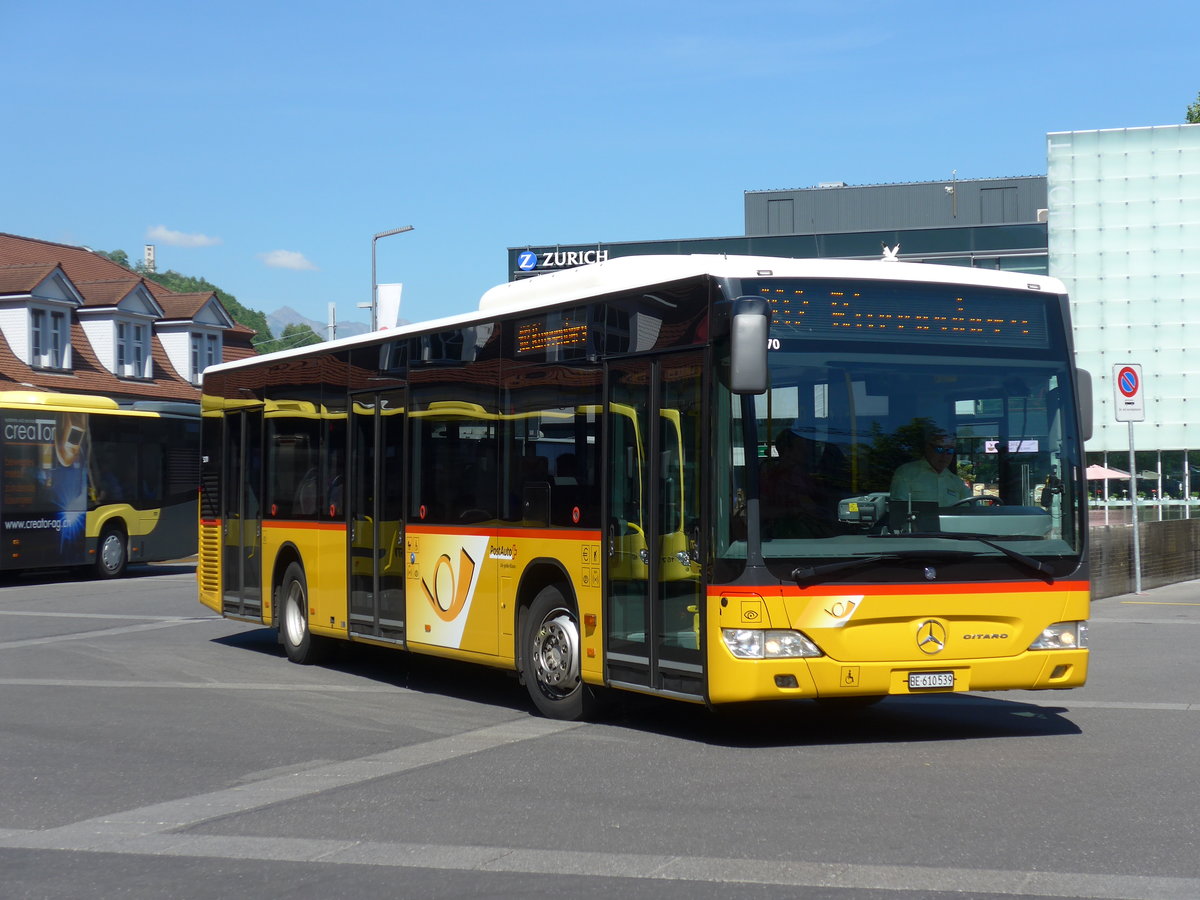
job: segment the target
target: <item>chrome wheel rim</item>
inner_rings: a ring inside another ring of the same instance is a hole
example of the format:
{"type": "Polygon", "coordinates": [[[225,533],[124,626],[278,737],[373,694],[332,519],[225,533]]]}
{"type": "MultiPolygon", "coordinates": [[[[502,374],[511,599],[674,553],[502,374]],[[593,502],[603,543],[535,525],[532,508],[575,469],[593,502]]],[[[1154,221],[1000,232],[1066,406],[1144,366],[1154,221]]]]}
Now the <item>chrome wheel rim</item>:
{"type": "Polygon", "coordinates": [[[552,612],[545,618],[534,634],[532,654],[535,675],[539,685],[546,694],[553,697],[565,696],[575,690],[579,682],[580,662],[578,629],[572,617],[564,610],[559,609],[552,612]]]}
{"type": "Polygon", "coordinates": [[[303,605],[303,591],[298,583],[293,582],[289,589],[285,602],[285,627],[288,641],[293,647],[298,646],[303,642],[307,628],[303,605]]]}

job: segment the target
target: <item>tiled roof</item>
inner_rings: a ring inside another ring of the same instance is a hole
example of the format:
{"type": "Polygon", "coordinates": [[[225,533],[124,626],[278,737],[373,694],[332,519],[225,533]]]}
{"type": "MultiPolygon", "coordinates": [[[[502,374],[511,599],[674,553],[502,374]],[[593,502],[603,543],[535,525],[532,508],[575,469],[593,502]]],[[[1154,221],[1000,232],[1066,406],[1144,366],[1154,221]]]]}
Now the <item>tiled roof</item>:
{"type": "Polygon", "coordinates": [[[36,287],[50,274],[58,268],[57,263],[32,263],[30,264],[0,265],[0,295],[21,295],[30,293],[36,287]]]}
{"type": "MultiPolygon", "coordinates": [[[[59,266],[84,298],[86,307],[114,307],[141,283],[145,285],[170,319],[192,319],[209,300],[217,299],[214,292],[175,293],[86,248],[0,233],[0,296],[27,294],[59,266]]],[[[151,338],[152,379],[144,380],[117,377],[100,362],[81,324],[71,323],[72,370],[61,372],[35,369],[18,358],[0,333],[0,390],[28,386],[51,391],[98,393],[122,399],[198,400],[200,391],[174,369],[157,335],[151,338]]],[[[255,331],[240,325],[225,332],[222,354],[226,360],[255,355],[250,340],[255,331]]]]}
{"type": "Polygon", "coordinates": [[[123,279],[101,280],[91,281],[72,281],[85,299],[84,307],[115,307],[132,292],[136,289],[141,282],[139,277],[131,277],[123,279]]]}
{"type": "Polygon", "coordinates": [[[198,389],[183,381],[171,366],[157,338],[152,340],[153,378],[147,381],[119,378],[107,370],[95,356],[80,325],[74,324],[72,328],[73,367],[69,372],[62,372],[34,369],[15,356],[4,337],[0,333],[0,390],[31,386],[41,390],[72,393],[78,392],[100,394],[119,399],[154,399],[196,402],[199,396],[198,389]]]}
{"type": "Polygon", "coordinates": [[[151,289],[156,299],[162,307],[168,319],[193,319],[207,303],[214,299],[216,292],[173,293],[158,285],[153,282],[148,282],[148,286],[153,285],[151,289]]]}
{"type": "MultiPolygon", "coordinates": [[[[8,234],[0,232],[0,265],[40,262],[56,262],[61,265],[68,278],[79,287],[81,282],[105,282],[115,279],[132,278],[136,280],[139,276],[109,259],[87,248],[56,243],[8,234]]],[[[80,292],[89,300],[86,291],[80,287],[80,292]]]]}

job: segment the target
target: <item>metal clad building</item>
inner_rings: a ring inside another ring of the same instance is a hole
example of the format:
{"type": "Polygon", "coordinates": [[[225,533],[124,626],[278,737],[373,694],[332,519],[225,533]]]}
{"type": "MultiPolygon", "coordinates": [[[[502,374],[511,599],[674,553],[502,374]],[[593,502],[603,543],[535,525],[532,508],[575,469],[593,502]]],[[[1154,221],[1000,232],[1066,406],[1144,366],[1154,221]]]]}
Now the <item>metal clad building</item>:
{"type": "Polygon", "coordinates": [[[839,182],[802,189],[745,192],[745,226],[747,235],[807,234],[1026,223],[1042,222],[1047,205],[1047,180],[1045,176],[1026,176],[1009,178],[972,179],[892,184],[849,186],[839,182]]]}
{"type": "Polygon", "coordinates": [[[1008,178],[964,179],[896,184],[847,186],[842,183],[801,189],[745,192],[745,236],[518,247],[508,249],[510,280],[615,257],[646,254],[721,253],[806,258],[879,258],[883,247],[901,246],[901,260],[994,268],[1038,274],[1047,273],[1046,176],[1025,176],[1008,178]]]}

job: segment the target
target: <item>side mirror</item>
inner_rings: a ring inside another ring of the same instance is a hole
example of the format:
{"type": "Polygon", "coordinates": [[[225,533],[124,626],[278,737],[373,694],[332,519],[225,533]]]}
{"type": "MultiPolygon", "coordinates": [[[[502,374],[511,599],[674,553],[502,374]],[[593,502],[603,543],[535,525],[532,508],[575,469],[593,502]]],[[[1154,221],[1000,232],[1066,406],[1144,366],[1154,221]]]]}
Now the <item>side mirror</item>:
{"type": "Polygon", "coordinates": [[[765,393],[769,377],[767,377],[768,305],[765,298],[744,296],[734,300],[730,327],[731,355],[730,388],[733,393],[741,395],[765,393]]]}
{"type": "Polygon", "coordinates": [[[1093,419],[1094,411],[1092,378],[1089,371],[1082,369],[1077,369],[1078,400],[1080,412],[1080,422],[1081,440],[1085,443],[1091,439],[1093,434],[1093,419]]]}

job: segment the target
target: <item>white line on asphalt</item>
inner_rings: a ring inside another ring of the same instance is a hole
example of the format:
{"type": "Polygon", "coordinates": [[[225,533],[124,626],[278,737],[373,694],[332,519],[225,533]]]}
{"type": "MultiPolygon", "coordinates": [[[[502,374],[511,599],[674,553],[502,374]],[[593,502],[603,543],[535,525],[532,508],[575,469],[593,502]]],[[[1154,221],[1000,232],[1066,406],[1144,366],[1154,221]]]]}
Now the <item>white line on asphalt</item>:
{"type": "Polygon", "coordinates": [[[0,641],[0,650],[41,645],[119,635],[154,630],[205,621],[204,619],[179,618],[158,622],[152,622],[135,625],[37,638],[8,641],[0,641]]]}
{"type": "MultiPolygon", "coordinates": [[[[372,683],[339,684],[292,682],[277,683],[267,682],[206,682],[8,678],[0,678],[0,687],[54,687],[120,689],[164,689],[181,690],[322,692],[351,693],[411,693],[410,689],[395,685],[372,683]]],[[[1024,708],[1045,706],[1055,710],[1073,708],[1158,711],[1200,711],[1200,702],[1175,702],[1083,700],[1064,698],[1059,702],[1014,701],[1024,708]]],[[[903,702],[934,706],[965,704],[983,699],[993,700],[997,698],[968,693],[948,695],[894,698],[903,702]]]]}
{"type": "Polygon", "coordinates": [[[897,891],[936,891],[1107,900],[1191,900],[1200,895],[1200,879],[1153,876],[912,866],[879,866],[862,864],[520,848],[293,838],[186,834],[179,832],[209,821],[526,741],[553,736],[581,725],[527,717],[354,760],[294,769],[248,784],[42,830],[0,829],[0,848],[115,853],[123,855],[281,861],[535,875],[612,878],[794,887],[897,891]]]}
{"type": "Polygon", "coordinates": [[[1142,617],[1138,618],[1092,618],[1088,620],[1090,624],[1148,625],[1164,625],[1168,626],[1187,625],[1200,625],[1200,619],[1170,618],[1149,618],[1142,617]]]}
{"type": "Polygon", "coordinates": [[[154,621],[218,621],[222,618],[216,615],[200,616],[161,616],[132,614],[57,612],[19,610],[0,610],[0,616],[12,616],[77,619],[104,619],[154,621]]]}
{"type": "Polygon", "coordinates": [[[1153,876],[912,866],[879,866],[862,864],[671,855],[630,854],[491,846],[398,843],[270,837],[111,832],[95,840],[47,839],[49,833],[0,830],[0,847],[75,852],[101,852],[137,856],[177,857],[368,866],[462,872],[605,878],[854,890],[941,892],[1103,900],[1192,900],[1200,895],[1200,879],[1153,876]]]}
{"type": "Polygon", "coordinates": [[[295,693],[309,692],[372,693],[411,693],[411,690],[400,686],[368,682],[351,684],[306,683],[300,682],[276,683],[248,682],[244,683],[212,682],[97,680],[0,678],[0,686],[14,686],[125,689],[131,688],[141,690],[157,688],[192,690],[245,691],[285,691],[295,693]]]}

